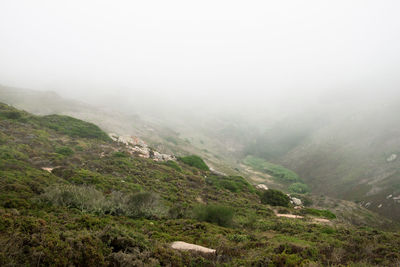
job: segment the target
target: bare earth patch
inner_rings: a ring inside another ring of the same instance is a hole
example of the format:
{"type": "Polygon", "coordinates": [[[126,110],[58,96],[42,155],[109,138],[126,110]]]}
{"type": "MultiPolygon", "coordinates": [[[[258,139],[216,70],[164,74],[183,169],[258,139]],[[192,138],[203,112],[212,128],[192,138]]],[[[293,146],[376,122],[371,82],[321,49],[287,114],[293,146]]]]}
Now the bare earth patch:
{"type": "Polygon", "coordinates": [[[179,241],[175,241],[177,242],[172,243],[171,247],[174,249],[178,250],[189,251],[187,250],[193,251],[205,253],[211,254],[216,252],[216,250],[212,249],[211,249],[197,245],[191,244],[185,242],[179,241]]]}
{"type": "Polygon", "coordinates": [[[280,213],[276,214],[276,216],[280,217],[293,218],[300,219],[305,217],[297,215],[289,214],[278,214],[280,213]]]}

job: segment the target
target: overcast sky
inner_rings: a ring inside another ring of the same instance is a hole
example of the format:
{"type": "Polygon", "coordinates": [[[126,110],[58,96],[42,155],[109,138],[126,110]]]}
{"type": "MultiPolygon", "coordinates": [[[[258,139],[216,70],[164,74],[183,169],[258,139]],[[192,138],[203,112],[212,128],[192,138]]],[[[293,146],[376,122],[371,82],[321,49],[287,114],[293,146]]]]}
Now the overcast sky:
{"type": "Polygon", "coordinates": [[[48,0],[1,0],[0,5],[0,84],[44,90],[54,90],[68,96],[97,97],[113,95],[122,99],[133,98],[154,99],[171,103],[207,103],[219,101],[234,104],[242,102],[263,105],[278,97],[305,98],[327,92],[350,91],[356,90],[381,92],[386,89],[396,91],[400,82],[400,0],[372,0],[238,1],[227,0],[197,1],[152,1],[48,0]]]}

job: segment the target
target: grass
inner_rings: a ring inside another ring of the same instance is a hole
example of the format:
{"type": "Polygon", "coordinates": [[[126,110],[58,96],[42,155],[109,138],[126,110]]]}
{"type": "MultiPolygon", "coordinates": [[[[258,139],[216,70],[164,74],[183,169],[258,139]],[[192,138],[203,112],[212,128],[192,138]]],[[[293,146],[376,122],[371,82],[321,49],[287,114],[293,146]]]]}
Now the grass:
{"type": "Polygon", "coordinates": [[[278,180],[284,182],[301,182],[301,180],[298,175],[294,172],[285,168],[282,166],[274,164],[268,162],[263,159],[248,155],[244,160],[244,164],[251,166],[253,169],[264,172],[272,176],[278,180]]]}

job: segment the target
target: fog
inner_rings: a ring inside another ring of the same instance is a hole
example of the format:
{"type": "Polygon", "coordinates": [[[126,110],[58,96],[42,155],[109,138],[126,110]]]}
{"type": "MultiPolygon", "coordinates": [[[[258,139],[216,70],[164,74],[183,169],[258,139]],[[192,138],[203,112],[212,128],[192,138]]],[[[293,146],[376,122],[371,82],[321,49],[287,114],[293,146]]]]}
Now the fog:
{"type": "Polygon", "coordinates": [[[312,1],[108,1],[2,0],[0,6],[0,84],[34,89],[55,91],[64,96],[96,104],[107,105],[137,112],[157,112],[164,110],[223,112],[244,112],[261,113],[271,109],[279,112],[294,111],[327,102],[350,98],[356,101],[362,96],[372,98],[398,96],[400,54],[398,50],[400,46],[400,2],[395,0],[379,1],[360,0],[312,1]]]}

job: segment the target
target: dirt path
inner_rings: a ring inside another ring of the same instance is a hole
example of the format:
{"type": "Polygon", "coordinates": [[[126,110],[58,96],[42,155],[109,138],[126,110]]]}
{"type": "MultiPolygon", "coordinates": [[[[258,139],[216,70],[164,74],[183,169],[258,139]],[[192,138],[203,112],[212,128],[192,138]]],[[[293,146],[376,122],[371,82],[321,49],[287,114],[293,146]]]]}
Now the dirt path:
{"type": "MultiPolygon", "coordinates": [[[[302,219],[305,217],[303,216],[291,214],[283,214],[277,213],[275,210],[274,212],[277,217],[281,217],[297,219],[302,219]]],[[[313,222],[320,223],[330,223],[331,221],[327,219],[319,218],[312,218],[313,220],[313,222]]]]}

